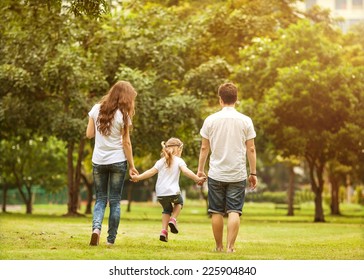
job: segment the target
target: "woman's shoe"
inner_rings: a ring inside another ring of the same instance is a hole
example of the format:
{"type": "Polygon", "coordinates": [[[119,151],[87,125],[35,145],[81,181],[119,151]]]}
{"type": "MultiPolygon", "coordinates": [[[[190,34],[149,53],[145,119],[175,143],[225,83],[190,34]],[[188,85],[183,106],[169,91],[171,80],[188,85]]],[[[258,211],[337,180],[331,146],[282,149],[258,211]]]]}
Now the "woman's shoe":
{"type": "Polygon", "coordinates": [[[91,237],[90,244],[88,245],[92,246],[96,246],[99,245],[100,234],[100,230],[96,229],[95,229],[92,234],[91,237]]]}

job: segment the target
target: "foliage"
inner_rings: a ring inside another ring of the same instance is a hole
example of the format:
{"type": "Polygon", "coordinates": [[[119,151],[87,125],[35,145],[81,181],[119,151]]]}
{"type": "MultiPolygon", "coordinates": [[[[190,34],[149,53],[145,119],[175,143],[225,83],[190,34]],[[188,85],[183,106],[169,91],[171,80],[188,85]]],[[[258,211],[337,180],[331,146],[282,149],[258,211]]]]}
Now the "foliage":
{"type": "Polygon", "coordinates": [[[333,32],[326,34],[327,26],[323,24],[315,24],[302,20],[296,24],[279,31],[277,40],[265,39],[256,39],[254,45],[241,51],[242,63],[236,75],[237,79],[244,81],[243,90],[251,94],[259,101],[255,115],[258,126],[264,131],[264,136],[275,152],[286,157],[294,156],[306,159],[310,168],[312,188],[316,194],[316,198],[320,200],[323,184],[323,168],[329,160],[336,159],[347,165],[349,161],[356,164],[361,156],[360,145],[362,136],[362,117],[353,112],[361,111],[358,101],[362,100],[363,84],[361,79],[357,79],[357,75],[362,72],[361,67],[356,67],[343,60],[340,34],[333,32]]]}
{"type": "Polygon", "coordinates": [[[1,184],[4,185],[16,186],[21,194],[22,198],[27,206],[27,213],[31,214],[32,208],[32,190],[33,186],[40,186],[50,192],[55,192],[66,185],[66,157],[64,148],[64,144],[53,137],[48,139],[37,138],[35,139],[23,140],[19,137],[11,140],[12,141],[1,140],[0,150],[1,154],[1,184]]]}
{"type": "MultiPolygon", "coordinates": [[[[347,168],[355,182],[363,181],[363,115],[363,69],[364,47],[362,37],[363,25],[358,25],[344,36],[334,26],[335,22],[327,11],[314,9],[305,14],[310,21],[299,20],[292,0],[182,1],[112,1],[96,0],[80,1],[40,0],[26,1],[4,0],[0,5],[2,16],[0,20],[0,137],[13,145],[33,139],[55,137],[65,143],[68,151],[68,187],[76,196],[83,159],[89,161],[93,144],[84,146],[84,133],[87,121],[87,112],[117,80],[129,80],[138,92],[132,136],[135,157],[138,167],[145,169],[159,157],[160,142],[173,136],[181,138],[185,145],[184,155],[191,169],[197,165],[199,145],[199,129],[205,116],[219,109],[216,90],[222,82],[232,80],[239,85],[240,100],[237,109],[252,117],[257,131],[258,162],[261,167],[275,164],[278,154],[298,161],[314,152],[323,164],[334,159],[347,168]]],[[[91,164],[85,162],[82,169],[89,173],[91,164]]],[[[182,180],[182,185],[187,186],[191,183],[182,180]]],[[[64,168],[57,171],[63,175],[64,168]]]]}

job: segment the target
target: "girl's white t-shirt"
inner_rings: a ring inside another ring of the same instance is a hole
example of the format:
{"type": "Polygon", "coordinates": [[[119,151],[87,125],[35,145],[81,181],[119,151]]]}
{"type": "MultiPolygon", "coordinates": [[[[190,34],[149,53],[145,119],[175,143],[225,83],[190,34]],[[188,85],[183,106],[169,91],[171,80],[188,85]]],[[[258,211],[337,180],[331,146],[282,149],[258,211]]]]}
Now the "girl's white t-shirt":
{"type": "Polygon", "coordinates": [[[180,175],[180,167],[187,166],[184,160],[177,156],[173,156],[172,164],[168,169],[165,158],[162,158],[156,162],[154,166],[158,171],[158,176],[156,186],[156,196],[165,196],[176,195],[180,193],[179,179],[180,175]]]}
{"type": "Polygon", "coordinates": [[[111,128],[111,132],[109,136],[101,135],[97,128],[96,122],[99,114],[100,108],[100,104],[95,104],[88,114],[93,120],[95,125],[95,144],[93,152],[92,161],[93,163],[102,165],[125,161],[126,157],[123,149],[121,132],[124,125],[122,114],[119,109],[116,111],[114,117],[111,128]]]}

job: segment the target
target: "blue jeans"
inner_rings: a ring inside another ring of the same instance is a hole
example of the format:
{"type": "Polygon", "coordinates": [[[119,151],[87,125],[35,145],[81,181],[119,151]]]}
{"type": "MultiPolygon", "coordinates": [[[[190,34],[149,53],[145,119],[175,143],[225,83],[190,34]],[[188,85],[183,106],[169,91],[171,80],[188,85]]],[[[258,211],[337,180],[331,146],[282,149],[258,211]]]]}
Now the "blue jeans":
{"type": "Polygon", "coordinates": [[[226,213],[234,212],[240,214],[241,216],[244,203],[245,196],[246,180],[238,182],[221,182],[208,177],[208,198],[209,206],[208,213],[217,213],[223,215],[226,213]]]}
{"type": "Polygon", "coordinates": [[[114,244],[120,220],[120,203],[127,167],[127,161],[115,163],[104,165],[100,165],[93,163],[93,175],[96,194],[96,202],[94,208],[92,228],[101,230],[103,220],[107,201],[109,201],[110,213],[108,223],[108,234],[107,241],[114,244]]]}

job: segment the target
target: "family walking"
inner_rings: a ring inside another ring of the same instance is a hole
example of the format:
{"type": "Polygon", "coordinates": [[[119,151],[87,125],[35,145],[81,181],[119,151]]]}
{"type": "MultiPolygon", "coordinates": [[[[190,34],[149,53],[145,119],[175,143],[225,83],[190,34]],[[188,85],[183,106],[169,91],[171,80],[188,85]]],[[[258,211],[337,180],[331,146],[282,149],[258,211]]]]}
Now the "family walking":
{"type": "Polygon", "coordinates": [[[256,154],[254,142],[256,135],[252,121],[249,117],[238,112],[235,108],[237,100],[237,87],[231,83],[222,84],[218,90],[219,101],[222,109],[206,118],[200,131],[202,139],[197,175],[191,171],[181,157],[183,149],[183,144],[179,138],[171,138],[167,141],[161,143],[162,147],[161,158],[155,162],[153,167],[141,174],[135,169],[129,131],[134,113],[134,104],[137,93],[131,84],[125,81],[118,81],[108,92],[90,111],[86,134],[89,139],[95,137],[95,144],[92,157],[93,175],[96,194],[96,201],[93,215],[91,240],[89,245],[98,245],[106,206],[109,201],[110,212],[108,223],[107,245],[112,245],[115,241],[120,219],[120,202],[125,177],[128,167],[131,180],[135,182],[149,178],[157,174],[156,191],[157,198],[163,209],[162,214],[162,228],[158,239],[168,242],[168,226],[172,234],[178,234],[177,219],[183,207],[183,201],[179,184],[180,172],[200,185],[207,180],[208,188],[208,210],[211,216],[213,235],[215,239],[215,251],[223,251],[224,216],[228,214],[227,223],[227,235],[226,252],[235,252],[235,241],[238,234],[247,183],[253,189],[257,187],[256,162],[256,154]],[[209,169],[206,176],[205,166],[209,156],[209,169]],[[249,175],[246,168],[246,157],[249,163],[249,175]]]}

